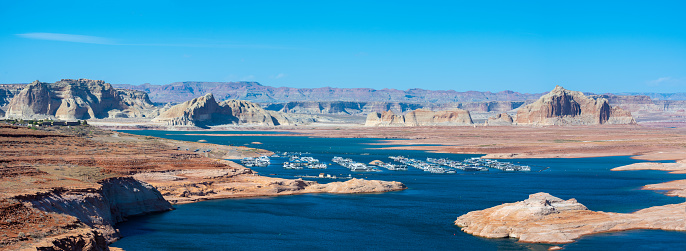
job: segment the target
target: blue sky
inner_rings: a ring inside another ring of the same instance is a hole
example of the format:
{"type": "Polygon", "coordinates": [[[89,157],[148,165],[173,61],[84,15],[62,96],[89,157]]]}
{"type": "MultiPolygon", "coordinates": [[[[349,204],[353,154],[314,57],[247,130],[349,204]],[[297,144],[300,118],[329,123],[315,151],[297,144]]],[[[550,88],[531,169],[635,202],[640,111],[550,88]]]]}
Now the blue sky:
{"type": "Polygon", "coordinates": [[[203,1],[34,1],[16,1],[0,0],[0,83],[52,82],[65,78],[101,79],[114,84],[166,84],[179,81],[257,81],[265,85],[297,87],[357,87],[409,89],[501,91],[538,92],[550,91],[557,83],[569,89],[593,92],[686,92],[686,1],[374,1],[203,1]]]}

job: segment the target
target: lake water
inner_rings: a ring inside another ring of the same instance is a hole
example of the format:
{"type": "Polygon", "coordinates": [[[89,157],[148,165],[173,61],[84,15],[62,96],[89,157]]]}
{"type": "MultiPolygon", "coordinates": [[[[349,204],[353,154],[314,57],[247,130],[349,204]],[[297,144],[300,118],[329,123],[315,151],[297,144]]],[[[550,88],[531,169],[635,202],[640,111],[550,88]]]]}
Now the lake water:
{"type": "MultiPolygon", "coordinates": [[[[334,163],[324,170],[286,170],[281,167],[282,159],[274,158],[271,166],[252,168],[262,175],[287,178],[322,173],[360,178],[399,181],[408,186],[407,190],[380,194],[344,195],[320,194],[216,200],[175,206],[175,211],[136,217],[117,225],[124,237],[112,245],[128,250],[404,250],[545,250],[551,245],[518,243],[515,239],[486,239],[463,233],[453,223],[457,217],[468,212],[526,199],[531,193],[546,192],[563,199],[575,198],[592,210],[628,213],[647,207],[684,202],[683,198],[669,197],[654,191],[639,190],[644,185],[679,179],[686,179],[686,175],[677,175],[659,171],[633,171],[611,172],[611,168],[638,162],[625,156],[575,159],[516,159],[509,162],[532,166],[532,172],[504,172],[492,169],[488,172],[459,172],[455,174],[432,174],[410,167],[409,171],[386,171],[375,173],[354,173],[334,163]]],[[[480,155],[442,154],[418,151],[384,150],[377,139],[314,138],[302,136],[288,136],[270,132],[265,136],[252,135],[236,136],[209,136],[196,134],[256,134],[261,132],[124,131],[130,133],[190,141],[206,140],[210,143],[232,145],[245,145],[274,151],[309,152],[306,156],[311,156],[330,163],[333,156],[341,156],[365,163],[378,159],[388,163],[390,155],[401,155],[419,159],[429,157],[459,160],[480,155]]],[[[565,246],[565,250],[619,250],[686,249],[686,232],[677,232],[640,230],[589,236],[565,246]]],[[[332,179],[312,179],[325,184],[332,179]]]]}

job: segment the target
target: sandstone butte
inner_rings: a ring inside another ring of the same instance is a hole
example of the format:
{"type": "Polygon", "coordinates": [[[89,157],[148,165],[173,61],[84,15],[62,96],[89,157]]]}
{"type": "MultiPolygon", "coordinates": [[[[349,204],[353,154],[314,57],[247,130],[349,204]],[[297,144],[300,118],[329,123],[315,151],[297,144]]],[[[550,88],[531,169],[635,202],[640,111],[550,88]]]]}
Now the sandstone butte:
{"type": "Polygon", "coordinates": [[[66,120],[126,117],[145,117],[145,113],[152,109],[153,105],[145,92],[130,90],[115,89],[109,84],[101,80],[75,79],[63,79],[55,83],[45,83],[37,81],[27,85],[11,99],[5,113],[7,118],[41,119],[46,118],[54,118],[66,120]]]}
{"type": "Polygon", "coordinates": [[[130,216],[173,209],[171,203],[183,203],[220,198],[271,196],[310,193],[372,193],[406,189],[402,183],[359,179],[321,184],[312,181],[283,179],[260,176],[250,169],[226,160],[273,153],[259,149],[170,140],[102,130],[90,126],[50,127],[34,130],[23,127],[0,124],[0,210],[0,248],[10,250],[34,249],[47,250],[108,250],[107,245],[121,237],[113,225],[130,216]]]}
{"type": "Polygon", "coordinates": [[[588,125],[611,124],[634,124],[636,123],[630,112],[624,110],[618,107],[611,107],[608,100],[602,97],[592,98],[586,97],[583,93],[576,91],[569,91],[560,86],[556,86],[551,92],[541,97],[533,103],[519,108],[517,114],[515,122],[521,125],[588,125]]]}
{"type": "Polygon", "coordinates": [[[228,100],[218,103],[212,94],[210,93],[174,106],[163,112],[152,121],[159,122],[163,122],[168,125],[177,126],[196,126],[203,127],[215,125],[236,124],[247,124],[268,126],[285,125],[291,124],[291,121],[282,114],[274,111],[266,111],[257,104],[248,101],[236,100],[228,100]]]}
{"type": "Polygon", "coordinates": [[[432,111],[421,109],[417,109],[404,115],[396,115],[390,110],[380,114],[376,112],[369,113],[364,126],[395,126],[399,127],[412,126],[445,126],[468,125],[473,124],[469,111],[458,109],[454,109],[443,111],[432,111]]]}
{"type": "MultiPolygon", "coordinates": [[[[618,213],[591,211],[574,199],[563,200],[546,193],[531,194],[527,200],[514,203],[508,203],[479,211],[470,212],[457,218],[455,222],[466,233],[489,238],[518,238],[522,242],[550,243],[555,244],[569,243],[582,236],[597,233],[642,229],[686,231],[686,203],[672,204],[647,208],[631,213],[618,213]]],[[[629,170],[665,170],[681,173],[686,172],[685,159],[677,163],[664,164],[648,163],[639,163],[613,169],[614,171],[629,170]]],[[[658,184],[645,185],[642,189],[651,190],[670,190],[666,195],[673,196],[686,197],[686,180],[677,180],[658,184]]]]}

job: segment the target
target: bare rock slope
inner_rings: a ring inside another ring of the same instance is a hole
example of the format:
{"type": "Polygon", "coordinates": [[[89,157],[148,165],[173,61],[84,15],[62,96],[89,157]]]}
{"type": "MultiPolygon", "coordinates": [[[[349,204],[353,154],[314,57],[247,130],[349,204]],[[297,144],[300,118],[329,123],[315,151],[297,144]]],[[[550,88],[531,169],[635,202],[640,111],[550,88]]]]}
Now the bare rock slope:
{"type": "Polygon", "coordinates": [[[152,108],[152,104],[144,92],[128,90],[116,90],[109,84],[101,80],[77,79],[63,79],[55,83],[45,83],[37,81],[25,86],[23,90],[14,96],[7,107],[6,118],[54,118],[67,120],[101,118],[106,118],[111,116],[128,117],[144,117],[144,110],[152,108]]]}
{"type": "Polygon", "coordinates": [[[391,110],[380,114],[375,112],[368,114],[365,126],[446,126],[467,125],[474,124],[468,111],[459,109],[455,109],[444,111],[433,111],[418,109],[403,115],[396,115],[391,110]]]}
{"type": "Polygon", "coordinates": [[[611,107],[607,99],[603,98],[589,98],[580,92],[567,90],[557,85],[554,90],[543,96],[535,102],[520,108],[517,113],[516,122],[518,124],[551,125],[587,125],[610,124],[634,124],[635,121],[630,112],[625,111],[618,107],[611,107]]]}
{"type": "MultiPolygon", "coordinates": [[[[686,203],[652,207],[628,214],[591,211],[574,199],[563,200],[546,193],[531,194],[527,200],[514,203],[508,203],[483,210],[470,212],[457,218],[455,222],[466,233],[489,238],[518,238],[522,242],[559,243],[569,243],[584,235],[606,232],[636,229],[686,230],[686,213],[683,209],[686,203]]],[[[675,189],[673,186],[665,189],[675,189]]]]}

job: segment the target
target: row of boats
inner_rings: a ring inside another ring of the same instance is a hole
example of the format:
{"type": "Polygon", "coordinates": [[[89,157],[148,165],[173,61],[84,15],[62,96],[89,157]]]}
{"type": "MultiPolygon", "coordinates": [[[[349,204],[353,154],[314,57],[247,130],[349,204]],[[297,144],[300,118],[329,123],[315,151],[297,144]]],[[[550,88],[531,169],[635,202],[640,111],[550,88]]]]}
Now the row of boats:
{"type": "Polygon", "coordinates": [[[496,160],[480,158],[479,157],[469,158],[462,161],[457,161],[444,158],[427,158],[426,161],[399,156],[390,156],[389,158],[395,161],[432,173],[455,173],[455,170],[470,171],[487,171],[491,168],[509,172],[516,171],[531,171],[531,167],[524,165],[519,165],[508,162],[501,162],[496,160]]]}
{"type": "Polygon", "coordinates": [[[300,170],[305,168],[312,169],[327,169],[327,163],[321,163],[320,160],[316,159],[312,157],[296,155],[288,155],[289,161],[283,163],[283,167],[286,169],[291,169],[300,170]]]}
{"type": "MultiPolygon", "coordinates": [[[[521,171],[531,171],[531,167],[524,165],[519,165],[508,162],[503,162],[495,160],[475,157],[466,159],[462,161],[457,161],[444,158],[427,158],[426,161],[400,156],[389,156],[390,159],[401,164],[387,163],[376,161],[369,164],[375,164],[376,166],[369,165],[354,161],[353,159],[334,156],[332,162],[356,172],[380,172],[382,168],[392,171],[407,171],[409,166],[431,173],[440,173],[455,174],[456,170],[469,171],[487,171],[491,168],[508,172],[521,171]]],[[[280,157],[289,158],[283,164],[284,169],[327,169],[328,165],[315,158],[307,156],[302,156],[298,153],[285,153],[281,156],[277,155],[272,155],[271,157],[280,157]]],[[[265,167],[271,164],[270,157],[265,156],[259,157],[249,157],[241,160],[241,164],[247,167],[265,167]]]]}
{"type": "Polygon", "coordinates": [[[335,156],[332,158],[332,162],[336,163],[351,170],[351,171],[360,172],[377,172],[381,171],[380,169],[373,167],[367,165],[363,163],[357,162],[349,158],[346,158],[335,156]]]}

